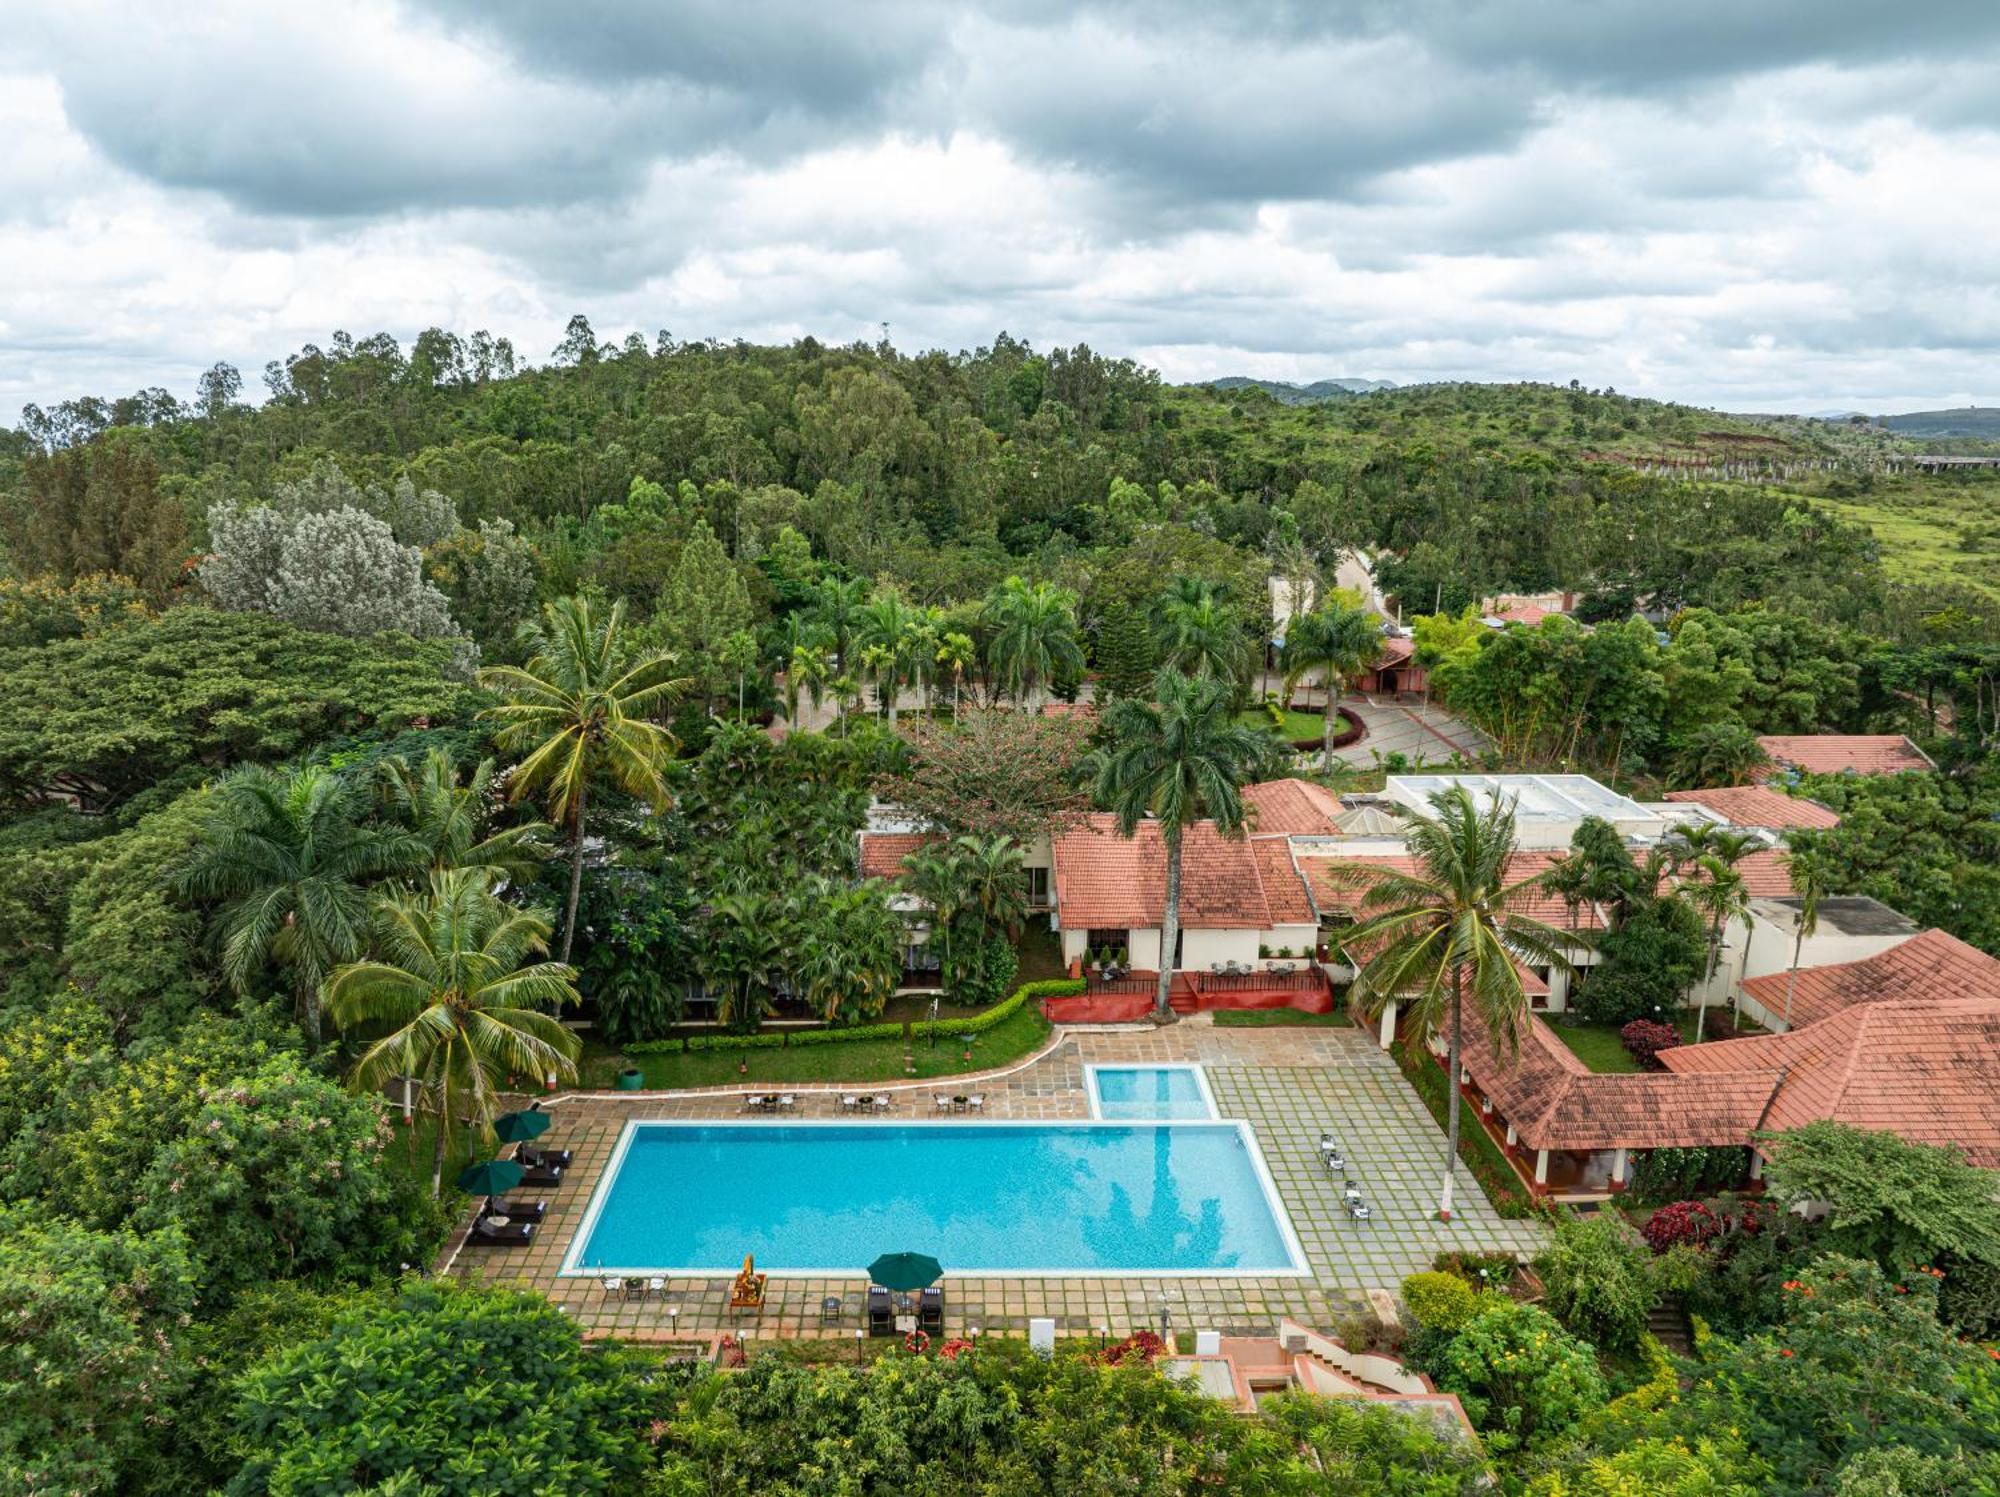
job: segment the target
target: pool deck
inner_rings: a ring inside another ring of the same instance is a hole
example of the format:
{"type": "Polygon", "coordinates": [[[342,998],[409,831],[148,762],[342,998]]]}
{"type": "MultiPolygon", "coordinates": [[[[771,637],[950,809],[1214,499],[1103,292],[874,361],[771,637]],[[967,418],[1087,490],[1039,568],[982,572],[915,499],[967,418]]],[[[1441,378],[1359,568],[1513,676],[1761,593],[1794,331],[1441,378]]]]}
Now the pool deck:
{"type": "MultiPolygon", "coordinates": [[[[988,1118],[1053,1121],[1089,1119],[1084,1066],[1196,1062],[1203,1066],[1221,1117],[1249,1120],[1312,1272],[1309,1277],[946,1278],[946,1327],[954,1335],[970,1327],[1021,1334],[1032,1316],[1054,1316],[1059,1333],[1119,1332],[1156,1325],[1164,1304],[1175,1328],[1265,1335],[1280,1317],[1327,1328],[1367,1308],[1370,1291],[1390,1291],[1445,1249],[1533,1253],[1545,1239],[1537,1223],[1501,1220],[1462,1163],[1457,1167],[1454,1221],[1433,1219],[1444,1137],[1390,1058],[1353,1028],[1218,1028],[1200,1015],[1160,1030],[1059,1030],[1041,1055],[1001,1073],[951,1079],[949,1089],[982,1091],[988,1118]],[[1366,1224],[1350,1220],[1340,1200],[1341,1183],[1317,1162],[1320,1132],[1333,1132],[1374,1215],[1366,1224]]],[[[729,1312],[727,1278],[669,1278],[663,1298],[612,1300],[595,1278],[563,1278],[557,1273],[626,1123],[635,1119],[721,1120],[742,1118],[741,1089],[672,1093],[578,1093],[549,1104],[556,1122],[546,1141],[574,1151],[574,1164],[560,1187],[516,1192],[548,1199],[548,1219],[527,1248],[457,1247],[457,1236],[443,1260],[451,1273],[543,1292],[589,1331],[636,1339],[703,1338],[723,1330],[763,1337],[853,1335],[866,1285],[864,1276],[771,1278],[766,1308],[752,1318],[729,1312]],[[850,1309],[839,1324],[821,1325],[821,1301],[841,1296],[850,1309]]],[[[801,1118],[837,1118],[841,1091],[887,1091],[897,1102],[884,1121],[930,1121],[943,1082],[858,1087],[791,1086],[801,1118]]]]}

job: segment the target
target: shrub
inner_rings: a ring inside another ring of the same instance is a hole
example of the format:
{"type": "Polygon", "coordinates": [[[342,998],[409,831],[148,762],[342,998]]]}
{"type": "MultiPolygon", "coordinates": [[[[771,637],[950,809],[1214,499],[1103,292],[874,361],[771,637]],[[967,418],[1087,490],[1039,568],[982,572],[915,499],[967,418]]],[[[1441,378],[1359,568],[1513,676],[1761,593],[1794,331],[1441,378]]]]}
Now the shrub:
{"type": "Polygon", "coordinates": [[[1458,1394],[1469,1417],[1496,1450],[1531,1448],[1555,1442],[1588,1412],[1604,1402],[1607,1390],[1593,1350],[1563,1329],[1549,1313],[1533,1306],[1511,1302],[1485,1309],[1463,1327],[1440,1358],[1439,1387],[1458,1394]]]}
{"type": "Polygon", "coordinates": [[[1679,1046],[1681,1042],[1679,1032],[1674,1026],[1645,1019],[1636,1019],[1621,1027],[1620,1035],[1626,1049],[1643,1068],[1649,1070],[1665,1069],[1658,1057],[1661,1051],[1679,1046]]]}
{"type": "Polygon", "coordinates": [[[1630,1239],[1618,1218],[1603,1214],[1564,1221],[1556,1227],[1554,1242],[1534,1262],[1546,1288],[1546,1305],[1565,1328],[1611,1352],[1625,1352],[1637,1347],[1659,1295],[1647,1268],[1646,1250],[1630,1239]]]}
{"type": "Polygon", "coordinates": [[[1478,1312],[1478,1295],[1464,1279],[1449,1273],[1431,1271],[1412,1275],[1404,1279],[1401,1287],[1404,1301],[1416,1323],[1427,1330],[1457,1331],[1478,1312]]]}
{"type": "Polygon", "coordinates": [[[1667,1147],[1643,1151],[1633,1156],[1631,1180],[1626,1197],[1637,1203],[1655,1204],[1708,1195],[1735,1188],[1743,1182],[1748,1166],[1748,1151],[1741,1147],[1718,1146],[1685,1148],[1667,1147]]]}
{"type": "Polygon", "coordinates": [[[1649,1247],[1657,1256],[1679,1246],[1687,1246],[1704,1250],[1729,1229],[1730,1221],[1701,1202],[1689,1200],[1669,1204],[1654,1212],[1641,1230],[1649,1247]]]}

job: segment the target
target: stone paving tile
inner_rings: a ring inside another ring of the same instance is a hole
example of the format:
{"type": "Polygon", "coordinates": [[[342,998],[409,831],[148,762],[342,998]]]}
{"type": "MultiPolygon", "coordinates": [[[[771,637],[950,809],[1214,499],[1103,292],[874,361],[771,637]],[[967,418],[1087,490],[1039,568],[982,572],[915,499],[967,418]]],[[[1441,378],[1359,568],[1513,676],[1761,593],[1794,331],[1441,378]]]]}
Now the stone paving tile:
{"type": "MultiPolygon", "coordinates": [[[[1159,1030],[1065,1031],[1045,1054],[1019,1069],[984,1079],[954,1079],[953,1087],[983,1092],[987,1116],[1031,1120],[1086,1119],[1085,1065],[1187,1060],[1203,1064],[1222,1116],[1248,1120],[1306,1255],[1310,1276],[1279,1278],[947,1278],[947,1328],[1024,1332],[1031,1316],[1054,1315],[1060,1332],[1121,1332],[1156,1323],[1164,1306],[1176,1325],[1264,1335],[1285,1315],[1325,1328],[1366,1306],[1368,1290],[1394,1288],[1445,1248],[1533,1253],[1543,1240],[1536,1224],[1501,1220],[1462,1164],[1456,1173],[1457,1212],[1449,1225],[1433,1220],[1444,1138],[1393,1063],[1357,1030],[1338,1028],[1221,1029],[1199,1016],[1159,1030]],[[1316,1139],[1323,1130],[1336,1135],[1374,1216],[1367,1224],[1351,1220],[1340,1201],[1342,1183],[1319,1164],[1316,1139]]],[[[678,1094],[581,1093],[549,1104],[558,1122],[545,1142],[573,1150],[575,1162],[560,1186],[531,1193],[548,1199],[548,1218],[527,1248],[463,1247],[448,1263],[454,1274],[522,1285],[543,1293],[593,1332],[651,1338],[732,1330],[764,1337],[854,1334],[867,1287],[863,1277],[771,1278],[765,1310],[750,1319],[728,1311],[728,1280],[672,1277],[640,1299],[612,1298],[597,1279],[560,1277],[559,1269],[624,1126],[633,1119],[721,1119],[744,1116],[739,1094],[710,1091],[678,1094]],[[830,1296],[843,1302],[838,1318],[822,1320],[822,1302],[830,1296]]],[[[893,1096],[889,1122],[934,1117],[934,1084],[877,1088],[893,1096]]],[[[799,1089],[796,1117],[840,1117],[839,1091],[799,1089]]]]}

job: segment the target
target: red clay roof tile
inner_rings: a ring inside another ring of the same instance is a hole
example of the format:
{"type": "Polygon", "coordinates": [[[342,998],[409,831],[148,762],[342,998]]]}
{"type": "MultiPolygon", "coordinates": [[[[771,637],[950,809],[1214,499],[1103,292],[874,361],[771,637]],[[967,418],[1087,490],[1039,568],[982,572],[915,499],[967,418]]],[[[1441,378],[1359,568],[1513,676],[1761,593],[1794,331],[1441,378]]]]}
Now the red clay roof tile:
{"type": "Polygon", "coordinates": [[[1696,803],[1720,815],[1733,827],[1778,830],[1799,828],[1828,830],[1841,824],[1837,814],[1815,802],[1761,785],[1669,791],[1664,798],[1671,802],[1696,803]]]}
{"type": "MultiPolygon", "coordinates": [[[[1130,839],[1118,835],[1115,817],[1097,813],[1055,839],[1053,849],[1057,913],[1065,928],[1156,928],[1163,924],[1166,874],[1165,847],[1156,822],[1141,822],[1130,839]]],[[[1209,822],[1189,827],[1183,837],[1181,927],[1203,929],[1268,929],[1273,924],[1249,839],[1220,837],[1209,822]]]]}
{"type": "MultiPolygon", "coordinates": [[[[2000,1002],[2000,961],[1935,927],[1861,961],[1799,969],[1790,1009],[1793,1030],[1819,1022],[1857,1004],[1876,1001],[1975,997],[2000,1002]]],[[[1791,973],[1784,971],[1748,979],[1743,985],[1745,993],[1773,1014],[1783,1013],[1791,973]]]]}
{"type": "Polygon", "coordinates": [[[1903,735],[1863,735],[1811,734],[1807,735],[1760,735],[1758,744],[1775,765],[1813,774],[1859,773],[1871,774],[1929,770],[1935,766],[1903,735]]]}
{"type": "Polygon", "coordinates": [[[937,833],[921,833],[862,832],[860,836],[860,871],[864,878],[894,879],[902,875],[902,859],[923,846],[942,840],[937,833]]]}
{"type": "Polygon", "coordinates": [[[1245,785],[1241,791],[1249,831],[1259,834],[1337,835],[1340,830],[1338,819],[1342,804],[1331,790],[1308,781],[1290,778],[1245,785]]]}

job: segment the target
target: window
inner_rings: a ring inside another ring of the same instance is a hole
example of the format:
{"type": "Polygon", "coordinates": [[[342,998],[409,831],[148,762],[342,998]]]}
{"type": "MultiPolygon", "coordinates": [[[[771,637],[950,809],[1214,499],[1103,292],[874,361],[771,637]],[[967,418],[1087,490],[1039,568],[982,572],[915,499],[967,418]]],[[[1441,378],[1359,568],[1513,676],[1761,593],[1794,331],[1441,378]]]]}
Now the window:
{"type": "Polygon", "coordinates": [[[1050,869],[1046,867],[1029,867],[1024,870],[1027,876],[1028,902],[1031,907],[1047,907],[1050,902],[1049,886],[1050,882],[1050,869]]]}

